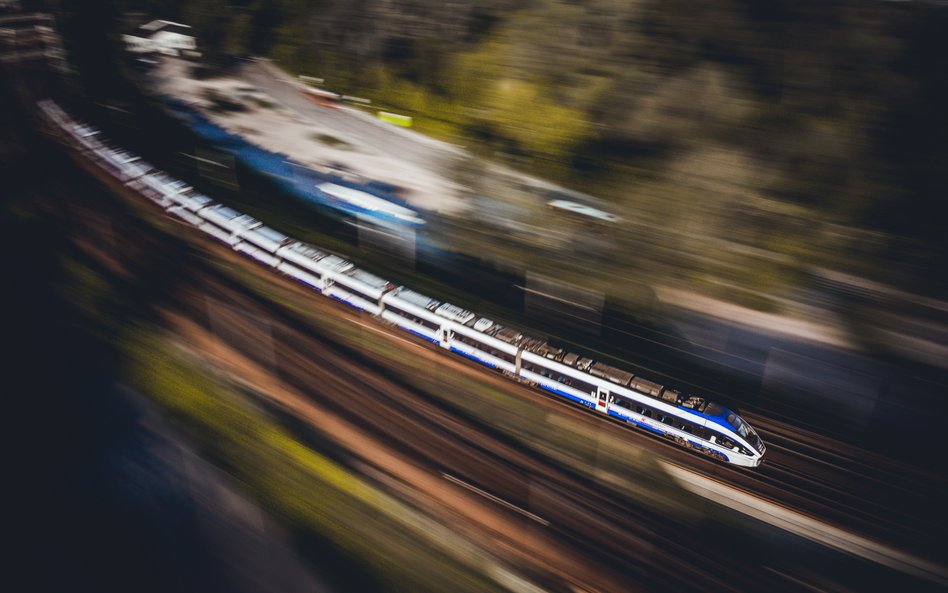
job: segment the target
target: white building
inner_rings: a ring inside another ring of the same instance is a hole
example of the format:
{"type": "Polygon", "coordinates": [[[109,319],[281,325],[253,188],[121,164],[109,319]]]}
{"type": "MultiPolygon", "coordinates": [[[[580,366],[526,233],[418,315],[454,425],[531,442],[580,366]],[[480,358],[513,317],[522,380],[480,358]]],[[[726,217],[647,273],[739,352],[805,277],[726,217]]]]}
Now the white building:
{"type": "Polygon", "coordinates": [[[139,27],[132,33],[123,35],[123,39],[126,44],[126,50],[133,53],[160,53],[166,55],[195,57],[199,55],[196,49],[196,41],[190,26],[163,20],[156,20],[139,27]]]}

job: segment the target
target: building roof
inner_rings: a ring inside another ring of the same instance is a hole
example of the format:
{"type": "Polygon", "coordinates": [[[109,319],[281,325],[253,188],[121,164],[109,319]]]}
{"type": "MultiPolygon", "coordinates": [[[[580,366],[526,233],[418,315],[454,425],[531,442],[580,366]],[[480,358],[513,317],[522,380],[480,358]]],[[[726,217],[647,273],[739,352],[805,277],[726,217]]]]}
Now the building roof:
{"type": "Polygon", "coordinates": [[[381,214],[393,217],[402,221],[418,224],[423,224],[424,220],[417,216],[417,212],[366,192],[328,182],[317,185],[319,191],[350,206],[363,210],[371,214],[381,214]]]}
{"type": "Polygon", "coordinates": [[[547,202],[549,206],[558,210],[570,212],[584,216],[604,222],[617,222],[621,220],[619,217],[606,212],[580,203],[567,200],[555,200],[547,202]]]}
{"type": "Polygon", "coordinates": [[[129,35],[144,38],[150,38],[160,32],[166,32],[177,33],[182,35],[193,36],[193,34],[190,26],[165,20],[155,20],[138,27],[129,35]]]}

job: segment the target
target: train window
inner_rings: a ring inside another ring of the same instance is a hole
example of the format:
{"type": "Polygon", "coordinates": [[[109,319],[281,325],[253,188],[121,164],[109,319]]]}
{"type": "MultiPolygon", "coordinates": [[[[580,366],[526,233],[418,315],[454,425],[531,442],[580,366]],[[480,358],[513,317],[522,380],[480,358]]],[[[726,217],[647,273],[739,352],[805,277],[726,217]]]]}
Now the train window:
{"type": "MultiPolygon", "coordinates": [[[[454,338],[458,341],[504,361],[510,362],[514,362],[514,357],[506,353],[497,350],[484,344],[478,340],[462,334],[456,333],[454,338]]],[[[534,370],[525,365],[524,368],[528,370],[534,370]]]]}
{"type": "Polygon", "coordinates": [[[637,406],[635,409],[638,414],[642,414],[644,410],[645,409],[641,406],[637,406]]]}
{"type": "Polygon", "coordinates": [[[359,290],[351,288],[341,283],[338,283],[349,293],[354,296],[362,300],[372,304],[378,304],[378,298],[369,296],[363,292],[359,290]]]}
{"type": "Polygon", "coordinates": [[[545,369],[541,366],[524,362],[522,362],[522,368],[523,368],[541,376],[545,376],[545,369]]]}
{"type": "Polygon", "coordinates": [[[646,417],[650,418],[652,417],[652,413],[650,409],[646,409],[643,415],[646,417]]]}
{"type": "Polygon", "coordinates": [[[595,386],[589,383],[580,380],[574,379],[574,386],[578,389],[582,391],[591,393],[596,390],[595,386]]]}
{"type": "Polygon", "coordinates": [[[684,431],[689,434],[693,434],[693,429],[691,425],[686,424],[683,428],[684,431]]]}
{"type": "Polygon", "coordinates": [[[479,342],[471,340],[474,342],[472,345],[481,350],[490,354],[496,358],[509,362],[513,362],[513,357],[505,353],[489,347],[479,342]]]}

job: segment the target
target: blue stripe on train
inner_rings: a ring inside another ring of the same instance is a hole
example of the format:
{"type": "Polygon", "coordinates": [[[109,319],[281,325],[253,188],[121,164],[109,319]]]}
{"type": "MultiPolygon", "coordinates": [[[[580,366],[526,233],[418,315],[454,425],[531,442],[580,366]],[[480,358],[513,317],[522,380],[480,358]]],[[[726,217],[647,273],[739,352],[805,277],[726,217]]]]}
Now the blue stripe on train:
{"type": "Polygon", "coordinates": [[[398,326],[409,332],[424,339],[432,342],[436,344],[440,344],[440,341],[422,333],[408,327],[402,326],[398,326]]]}
{"type": "Polygon", "coordinates": [[[334,294],[329,294],[330,297],[335,299],[348,305],[359,310],[366,310],[361,306],[356,304],[344,298],[338,296],[334,294]]]}
{"type": "Polygon", "coordinates": [[[590,408],[595,409],[595,404],[586,401],[572,394],[541,383],[540,386],[545,389],[552,392],[562,396],[566,398],[590,408]]]}
{"type": "Polygon", "coordinates": [[[491,362],[481,358],[469,353],[463,351],[453,346],[449,348],[455,352],[464,356],[475,360],[479,362],[492,368],[498,368],[495,364],[491,362]]]}

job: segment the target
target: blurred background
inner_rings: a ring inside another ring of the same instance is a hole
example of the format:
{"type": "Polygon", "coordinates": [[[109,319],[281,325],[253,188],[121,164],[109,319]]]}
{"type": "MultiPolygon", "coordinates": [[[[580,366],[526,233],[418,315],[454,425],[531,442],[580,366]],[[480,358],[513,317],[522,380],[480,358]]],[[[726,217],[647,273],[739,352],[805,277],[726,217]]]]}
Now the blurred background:
{"type": "Polygon", "coordinates": [[[948,584],[944,549],[946,466],[939,439],[948,401],[948,240],[942,206],[948,187],[948,5],[937,1],[547,0],[12,1],[0,2],[0,61],[3,71],[3,248],[10,291],[11,395],[23,408],[21,504],[30,575],[47,590],[494,590],[523,591],[734,590],[939,590],[948,584]],[[50,98],[101,136],[209,196],[286,234],[343,255],[370,272],[683,392],[697,393],[738,410],[769,447],[760,469],[740,470],[698,457],[419,346],[370,316],[342,310],[150,209],[133,183],[106,177],[51,130],[36,105],[50,98]]]}

